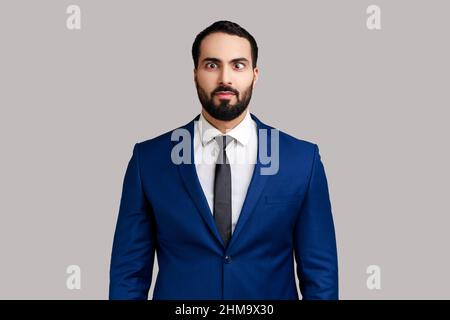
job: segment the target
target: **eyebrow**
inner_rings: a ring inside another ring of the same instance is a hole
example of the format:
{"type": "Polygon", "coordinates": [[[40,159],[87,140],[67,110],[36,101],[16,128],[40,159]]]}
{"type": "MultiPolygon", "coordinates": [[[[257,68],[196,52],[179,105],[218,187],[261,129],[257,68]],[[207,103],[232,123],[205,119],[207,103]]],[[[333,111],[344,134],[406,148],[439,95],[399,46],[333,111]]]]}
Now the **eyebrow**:
{"type": "MultiPolygon", "coordinates": [[[[202,60],[202,63],[208,61],[218,63],[222,63],[222,61],[220,59],[212,57],[207,57],[202,60]]],[[[236,58],[231,60],[230,62],[232,63],[239,62],[244,62],[242,61],[249,63],[249,60],[244,57],[239,57],[241,58],[236,58]]]]}

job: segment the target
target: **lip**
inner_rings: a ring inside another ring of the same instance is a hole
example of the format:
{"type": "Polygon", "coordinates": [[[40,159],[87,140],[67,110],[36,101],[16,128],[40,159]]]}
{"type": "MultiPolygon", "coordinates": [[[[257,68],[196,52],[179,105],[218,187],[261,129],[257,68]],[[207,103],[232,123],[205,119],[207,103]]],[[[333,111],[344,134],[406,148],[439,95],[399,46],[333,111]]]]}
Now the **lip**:
{"type": "Polygon", "coordinates": [[[229,98],[235,95],[233,92],[227,91],[220,91],[215,94],[216,95],[220,98],[229,98]]]}

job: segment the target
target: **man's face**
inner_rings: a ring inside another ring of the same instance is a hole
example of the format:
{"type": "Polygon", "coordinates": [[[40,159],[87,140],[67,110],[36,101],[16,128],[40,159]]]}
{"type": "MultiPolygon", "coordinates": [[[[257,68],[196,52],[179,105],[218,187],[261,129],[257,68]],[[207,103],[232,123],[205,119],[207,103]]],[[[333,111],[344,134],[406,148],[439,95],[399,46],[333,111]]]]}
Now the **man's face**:
{"type": "Polygon", "coordinates": [[[234,119],[243,113],[246,109],[251,99],[252,91],[258,77],[258,68],[252,69],[251,46],[247,39],[233,35],[229,35],[224,33],[212,33],[205,37],[201,43],[200,48],[200,53],[197,69],[194,69],[194,77],[199,98],[204,109],[214,118],[219,120],[228,121],[234,119]]]}

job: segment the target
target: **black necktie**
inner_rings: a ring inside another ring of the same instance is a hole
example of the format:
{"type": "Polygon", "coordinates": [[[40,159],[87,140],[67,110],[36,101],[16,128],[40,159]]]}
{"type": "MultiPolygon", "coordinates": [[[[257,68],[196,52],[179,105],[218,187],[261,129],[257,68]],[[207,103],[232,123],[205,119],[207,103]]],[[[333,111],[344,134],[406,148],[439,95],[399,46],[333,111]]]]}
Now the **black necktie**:
{"type": "Polygon", "coordinates": [[[220,234],[226,247],[231,237],[232,210],[231,187],[231,170],[225,149],[228,143],[234,139],[229,136],[216,136],[215,138],[219,146],[219,153],[216,164],[215,170],[214,193],[214,218],[220,234]]]}

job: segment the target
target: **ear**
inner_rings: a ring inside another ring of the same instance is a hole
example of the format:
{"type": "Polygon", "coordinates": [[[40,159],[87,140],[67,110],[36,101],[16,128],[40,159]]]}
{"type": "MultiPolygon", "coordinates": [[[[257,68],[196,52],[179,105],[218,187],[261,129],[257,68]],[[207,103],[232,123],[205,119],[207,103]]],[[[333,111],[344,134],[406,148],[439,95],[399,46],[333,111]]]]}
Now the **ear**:
{"type": "Polygon", "coordinates": [[[254,76],[253,87],[254,88],[257,81],[258,81],[259,77],[259,70],[256,66],[253,71],[254,76]]]}
{"type": "Polygon", "coordinates": [[[193,73],[193,77],[194,83],[197,87],[197,70],[194,66],[193,73]]]}

